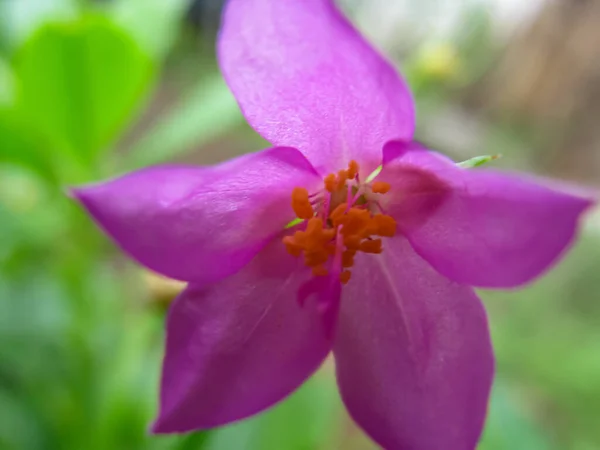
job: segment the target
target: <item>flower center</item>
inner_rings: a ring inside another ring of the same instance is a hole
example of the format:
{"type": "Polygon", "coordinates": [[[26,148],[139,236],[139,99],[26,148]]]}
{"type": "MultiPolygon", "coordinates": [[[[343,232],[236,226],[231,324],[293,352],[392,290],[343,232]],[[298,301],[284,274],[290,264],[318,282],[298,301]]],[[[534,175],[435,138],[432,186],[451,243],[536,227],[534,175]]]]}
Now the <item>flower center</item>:
{"type": "Polygon", "coordinates": [[[305,265],[310,267],[314,276],[326,276],[331,273],[338,274],[340,281],[345,285],[350,279],[356,252],[378,254],[383,251],[381,237],[393,237],[396,232],[396,221],[390,216],[385,214],[379,202],[379,197],[391,190],[388,183],[378,181],[362,183],[359,177],[359,164],[351,160],[346,170],[341,170],[336,174],[329,174],[324,179],[324,190],[311,194],[304,188],[298,187],[293,189],[291,205],[298,218],[306,223],[305,229],[296,231],[293,235],[284,237],[283,241],[289,253],[296,257],[304,256],[305,265]]]}

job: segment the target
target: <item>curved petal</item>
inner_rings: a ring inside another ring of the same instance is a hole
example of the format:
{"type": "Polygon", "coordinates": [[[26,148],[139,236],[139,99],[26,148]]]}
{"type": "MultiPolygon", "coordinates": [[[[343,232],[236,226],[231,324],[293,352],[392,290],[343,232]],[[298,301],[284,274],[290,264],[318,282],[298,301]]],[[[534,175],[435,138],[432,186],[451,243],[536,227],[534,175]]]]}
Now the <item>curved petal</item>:
{"type": "Polygon", "coordinates": [[[347,166],[348,161],[355,158],[367,174],[381,164],[380,148],[390,139],[411,139],[414,128],[414,114],[413,103],[407,86],[392,66],[379,55],[358,33],[336,8],[332,0],[283,1],[279,0],[229,0],[225,10],[218,46],[220,66],[228,83],[250,124],[264,137],[275,145],[291,145],[301,150],[321,173],[336,171],[347,166]]]}
{"type": "Polygon", "coordinates": [[[441,273],[456,282],[483,287],[495,288],[519,286],[535,278],[555,262],[574,239],[582,213],[592,204],[591,200],[563,191],[560,187],[522,176],[485,169],[462,169],[443,156],[425,150],[416,144],[390,143],[384,149],[385,166],[377,180],[388,181],[393,187],[388,197],[393,200],[387,205],[390,214],[398,218],[400,229],[408,238],[416,251],[441,273]]]}
{"type": "Polygon", "coordinates": [[[482,430],[494,369],[493,356],[485,312],[479,300],[471,288],[453,283],[436,272],[414,252],[404,237],[387,241],[383,255],[357,255],[354,274],[343,295],[334,351],[339,389],[346,406],[353,419],[378,443],[388,450],[474,450],[482,430]]]}
{"type": "Polygon", "coordinates": [[[141,170],[108,182],[76,189],[74,193],[104,230],[127,252],[136,260],[153,270],[172,278],[199,283],[213,282],[234,273],[248,263],[273,235],[279,232],[295,217],[289,201],[294,186],[317,187],[320,179],[308,161],[297,150],[290,148],[274,148],[265,151],[240,157],[213,167],[155,167],[141,170]]]}
{"type": "Polygon", "coordinates": [[[296,292],[307,276],[307,270],[298,270],[298,262],[286,253],[280,240],[272,243],[242,270],[232,277],[204,288],[191,285],[174,303],[168,316],[166,351],[162,373],[160,415],[152,430],[161,433],[182,432],[219,426],[257,413],[285,397],[302,384],[320,365],[330,350],[331,344],[323,330],[322,319],[315,302],[309,300],[302,308],[296,300],[296,292]]]}

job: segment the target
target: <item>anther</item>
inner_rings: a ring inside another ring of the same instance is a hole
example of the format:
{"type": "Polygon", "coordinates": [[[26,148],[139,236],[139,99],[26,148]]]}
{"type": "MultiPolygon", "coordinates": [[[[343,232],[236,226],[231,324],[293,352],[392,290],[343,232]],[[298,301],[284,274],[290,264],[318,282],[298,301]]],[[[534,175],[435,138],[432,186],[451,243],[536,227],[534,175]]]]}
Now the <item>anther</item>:
{"type": "Polygon", "coordinates": [[[347,169],[348,178],[350,179],[354,179],[358,174],[359,170],[359,166],[357,162],[355,160],[351,160],[348,165],[348,171],[347,169]]]}
{"type": "Polygon", "coordinates": [[[335,255],[337,251],[337,247],[335,243],[330,243],[329,245],[328,243],[325,249],[330,256],[335,256],[335,255]]]}
{"type": "Polygon", "coordinates": [[[298,218],[305,219],[309,219],[314,216],[314,212],[310,203],[308,191],[304,188],[297,187],[292,190],[292,200],[291,204],[294,211],[298,218]]]}
{"type": "Polygon", "coordinates": [[[312,268],[312,274],[315,276],[327,276],[328,274],[328,270],[321,264],[312,268]]]}
{"type": "Polygon", "coordinates": [[[355,251],[359,249],[362,238],[360,235],[349,235],[344,237],[344,244],[348,250],[349,249],[350,249],[355,251]]]}
{"type": "Polygon", "coordinates": [[[347,268],[351,268],[354,264],[355,250],[347,250],[342,253],[342,267],[347,268]]]}
{"type": "Polygon", "coordinates": [[[305,251],[305,256],[304,263],[309,267],[315,267],[322,264],[326,263],[329,257],[328,253],[323,250],[317,250],[315,251],[305,251]]]}
{"type": "Polygon", "coordinates": [[[341,170],[338,172],[337,181],[337,190],[340,190],[345,187],[346,182],[348,179],[348,172],[345,170],[341,170]]]}
{"type": "Polygon", "coordinates": [[[335,174],[328,174],[324,179],[324,184],[327,191],[331,193],[335,191],[336,189],[336,178],[335,174]]]}
{"type": "Polygon", "coordinates": [[[349,281],[351,277],[351,272],[347,270],[344,270],[340,275],[340,280],[342,284],[347,284],[349,281]]]}
{"type": "Polygon", "coordinates": [[[376,239],[374,240],[366,240],[362,242],[361,243],[359,249],[361,251],[367,253],[377,254],[382,253],[382,243],[381,239],[376,239]]]}
{"type": "Polygon", "coordinates": [[[339,205],[330,213],[329,217],[332,222],[336,228],[339,224],[338,221],[343,217],[345,212],[347,208],[347,203],[343,203],[339,205]]]}
{"type": "Polygon", "coordinates": [[[385,194],[386,193],[391,189],[391,185],[388,183],[380,181],[376,181],[372,183],[371,189],[373,193],[385,194]]]}
{"type": "Polygon", "coordinates": [[[397,223],[392,217],[387,215],[380,214],[372,217],[372,221],[375,231],[372,233],[383,237],[391,237],[395,236],[396,232],[397,223]]]}
{"type": "Polygon", "coordinates": [[[344,226],[342,230],[342,234],[346,236],[350,235],[359,234],[368,224],[370,219],[370,215],[369,211],[355,208],[351,208],[345,216],[343,216],[343,222],[344,226]]]}
{"type": "Polygon", "coordinates": [[[302,253],[302,246],[298,244],[295,240],[293,236],[287,236],[283,238],[283,242],[285,245],[287,250],[291,255],[295,257],[299,257],[302,253]]]}
{"type": "Polygon", "coordinates": [[[320,233],[323,229],[323,223],[321,219],[316,217],[311,217],[308,221],[306,229],[306,233],[309,235],[314,236],[320,234],[320,233]]]}

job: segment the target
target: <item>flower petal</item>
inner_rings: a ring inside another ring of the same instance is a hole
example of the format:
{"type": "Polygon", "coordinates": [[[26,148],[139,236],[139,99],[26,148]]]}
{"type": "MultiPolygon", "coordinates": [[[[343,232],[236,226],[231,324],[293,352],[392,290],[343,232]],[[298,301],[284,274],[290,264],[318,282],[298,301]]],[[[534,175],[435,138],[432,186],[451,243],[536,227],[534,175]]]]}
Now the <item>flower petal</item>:
{"type": "Polygon", "coordinates": [[[300,305],[304,305],[311,296],[315,302],[316,300],[317,310],[322,317],[323,327],[323,331],[329,339],[334,336],[339,312],[339,308],[341,297],[341,283],[339,278],[339,274],[330,274],[326,276],[313,277],[300,286],[297,295],[297,299],[300,305]]]}
{"type": "Polygon", "coordinates": [[[265,151],[240,157],[213,167],[157,167],[145,169],[108,182],[77,189],[73,192],[104,230],[127,252],[142,264],[169,277],[199,283],[212,282],[234,273],[248,263],[273,235],[279,232],[295,217],[289,201],[294,186],[317,187],[321,181],[315,171],[301,153],[291,148],[274,148],[265,151]]]}
{"type": "Polygon", "coordinates": [[[378,179],[392,184],[392,192],[386,196],[393,200],[387,206],[390,214],[398,218],[400,229],[408,238],[416,251],[442,274],[457,282],[482,287],[496,288],[520,286],[538,276],[556,261],[573,240],[582,213],[592,204],[591,200],[562,191],[560,187],[522,176],[485,169],[462,169],[443,156],[427,151],[415,144],[389,143],[384,150],[384,167],[378,179]]]}
{"type": "Polygon", "coordinates": [[[353,276],[343,295],[334,351],[339,388],[346,407],[353,418],[378,444],[387,449],[436,450],[474,450],[482,430],[493,376],[494,362],[485,312],[479,300],[471,288],[453,283],[437,273],[415,253],[403,237],[387,240],[383,255],[358,255],[353,276]]]}
{"type": "Polygon", "coordinates": [[[163,368],[160,415],[152,431],[161,433],[182,432],[219,426],[257,413],[285,397],[302,384],[320,365],[330,350],[331,342],[326,338],[321,316],[314,301],[308,301],[302,308],[296,300],[296,292],[307,277],[308,270],[299,270],[298,261],[286,253],[280,241],[270,243],[250,264],[234,276],[205,288],[191,285],[174,303],[168,317],[166,352],[163,368]]]}
{"type": "Polygon", "coordinates": [[[225,10],[218,46],[220,66],[249,123],[264,137],[275,145],[292,145],[304,153],[321,173],[335,171],[346,166],[350,159],[356,159],[367,174],[381,163],[380,148],[389,139],[411,139],[414,128],[414,107],[408,88],[392,66],[379,55],[358,33],[336,8],[332,0],[283,1],[279,0],[229,0],[225,10]]]}

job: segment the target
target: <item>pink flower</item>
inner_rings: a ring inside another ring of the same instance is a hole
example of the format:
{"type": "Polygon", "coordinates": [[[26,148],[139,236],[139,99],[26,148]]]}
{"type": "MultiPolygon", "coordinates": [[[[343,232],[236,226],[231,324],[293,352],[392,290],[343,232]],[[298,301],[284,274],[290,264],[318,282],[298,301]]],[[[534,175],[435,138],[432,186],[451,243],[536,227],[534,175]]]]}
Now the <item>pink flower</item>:
{"type": "Polygon", "coordinates": [[[221,68],[249,123],[275,147],[212,167],[154,167],[74,192],[102,228],[130,255],[144,265],[167,276],[189,282],[189,286],[173,303],[168,319],[159,416],[154,426],[154,432],[182,432],[219,426],[255,414],[281,400],[303,383],[333,350],[339,389],[350,415],[378,443],[387,449],[464,450],[475,448],[483,426],[494,367],[485,311],[471,286],[508,289],[530,281],[554,263],[572,241],[580,215],[592,202],[515,175],[495,171],[462,169],[448,159],[413,142],[414,108],[407,86],[390,65],[352,27],[329,0],[229,0],[217,46],[221,68]],[[382,164],[384,169],[372,180],[368,176],[382,164]]]}

